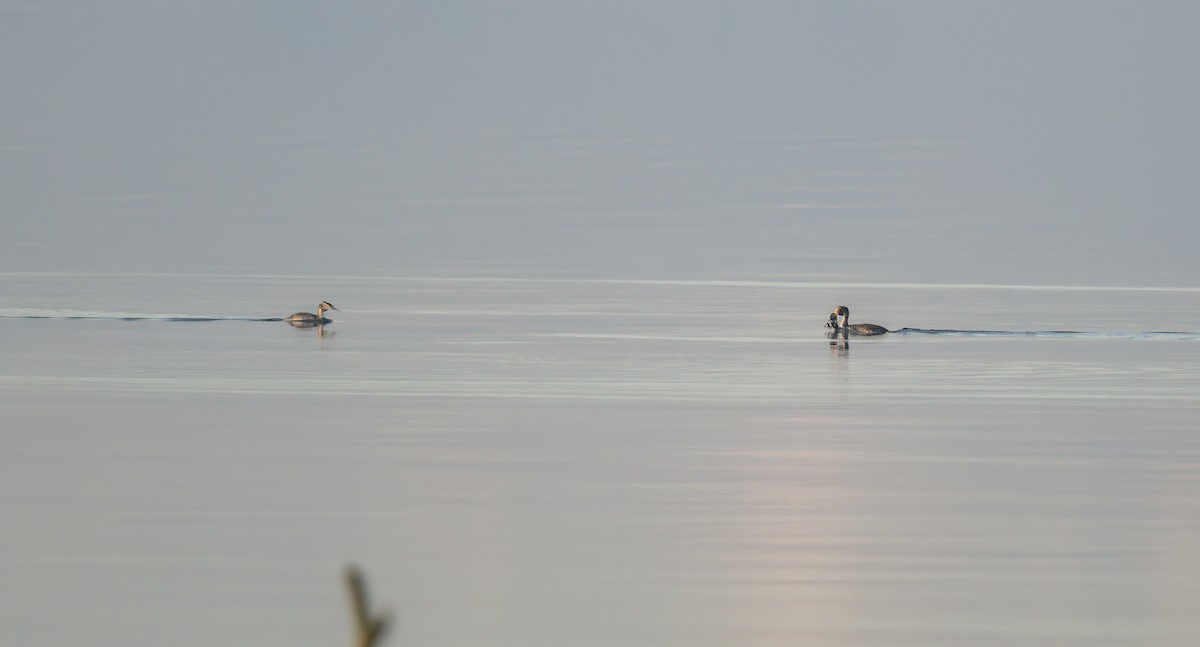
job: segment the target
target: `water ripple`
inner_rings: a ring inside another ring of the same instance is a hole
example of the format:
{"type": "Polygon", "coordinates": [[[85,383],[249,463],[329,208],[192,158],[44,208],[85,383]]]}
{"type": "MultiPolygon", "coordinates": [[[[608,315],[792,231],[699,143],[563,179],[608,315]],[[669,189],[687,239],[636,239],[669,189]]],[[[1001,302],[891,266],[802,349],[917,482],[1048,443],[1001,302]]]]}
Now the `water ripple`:
{"type": "Polygon", "coordinates": [[[282,321],[283,317],[257,317],[230,315],[161,314],[149,313],[138,313],[37,309],[20,308],[0,310],[0,319],[32,319],[77,320],[170,321],[187,322],[226,321],[249,321],[272,322],[282,321]]]}
{"type": "Polygon", "coordinates": [[[974,330],[905,328],[889,332],[892,334],[955,335],[1001,337],[1044,337],[1094,339],[1182,339],[1191,340],[1200,339],[1200,333],[1180,331],[1101,332],[1093,332],[1061,330],[1018,331],[974,330]]]}

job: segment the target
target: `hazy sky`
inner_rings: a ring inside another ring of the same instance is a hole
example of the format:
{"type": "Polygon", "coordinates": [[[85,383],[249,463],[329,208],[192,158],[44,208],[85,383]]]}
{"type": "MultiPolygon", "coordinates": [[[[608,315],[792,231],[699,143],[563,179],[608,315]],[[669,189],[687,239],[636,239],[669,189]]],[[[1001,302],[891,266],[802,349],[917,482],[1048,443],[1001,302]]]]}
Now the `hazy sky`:
{"type": "Polygon", "coordinates": [[[1195,285],[1200,93],[1194,70],[1200,59],[1200,4],[1193,2],[151,2],[0,2],[0,176],[4,229],[2,270],[89,269],[100,271],[252,271],[324,247],[327,266],[363,272],[449,271],[470,266],[513,268],[532,257],[544,271],[710,275],[754,273],[816,275],[840,260],[903,280],[1195,285]]]}

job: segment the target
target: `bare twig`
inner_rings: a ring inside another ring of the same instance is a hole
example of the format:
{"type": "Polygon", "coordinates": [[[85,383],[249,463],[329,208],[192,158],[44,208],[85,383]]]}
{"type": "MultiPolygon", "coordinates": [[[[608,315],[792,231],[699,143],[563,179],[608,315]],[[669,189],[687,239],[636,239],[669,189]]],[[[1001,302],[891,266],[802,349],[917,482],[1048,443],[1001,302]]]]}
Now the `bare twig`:
{"type": "Polygon", "coordinates": [[[388,627],[390,620],[389,615],[386,611],[376,617],[371,617],[367,592],[364,578],[360,570],[352,565],[346,568],[345,579],[350,596],[352,614],[356,630],[356,636],[355,647],[373,647],[381,640],[388,627]]]}

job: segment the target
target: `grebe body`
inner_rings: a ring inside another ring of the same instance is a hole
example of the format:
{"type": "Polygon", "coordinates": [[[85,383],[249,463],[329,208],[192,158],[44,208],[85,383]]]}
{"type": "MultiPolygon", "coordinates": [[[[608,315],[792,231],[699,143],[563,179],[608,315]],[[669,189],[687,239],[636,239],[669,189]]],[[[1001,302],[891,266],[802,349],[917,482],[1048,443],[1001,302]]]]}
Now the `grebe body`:
{"type": "Polygon", "coordinates": [[[889,332],[885,327],[869,323],[850,324],[849,319],[850,310],[845,306],[838,306],[831,314],[826,325],[828,327],[833,328],[834,332],[862,336],[872,336],[884,334],[889,332]]]}
{"type": "Polygon", "coordinates": [[[327,301],[323,301],[318,305],[317,314],[302,312],[295,313],[285,318],[285,321],[294,325],[315,325],[329,323],[333,321],[324,317],[324,313],[328,310],[340,310],[327,301]]]}

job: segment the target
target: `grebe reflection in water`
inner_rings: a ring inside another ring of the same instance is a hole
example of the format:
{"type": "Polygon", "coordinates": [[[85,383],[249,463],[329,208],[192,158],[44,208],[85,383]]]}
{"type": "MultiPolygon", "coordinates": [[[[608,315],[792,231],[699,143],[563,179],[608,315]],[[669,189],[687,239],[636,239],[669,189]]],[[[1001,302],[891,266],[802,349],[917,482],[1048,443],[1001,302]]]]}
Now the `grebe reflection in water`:
{"type": "Polygon", "coordinates": [[[833,333],[845,336],[849,334],[861,336],[871,336],[884,334],[890,332],[885,328],[875,324],[849,324],[849,309],[845,306],[838,306],[830,315],[825,328],[831,328],[833,333]]]}
{"type": "Polygon", "coordinates": [[[333,321],[324,317],[324,313],[328,310],[340,310],[327,301],[323,301],[318,305],[317,314],[299,312],[288,316],[283,320],[296,327],[305,327],[318,326],[333,321]]]}

